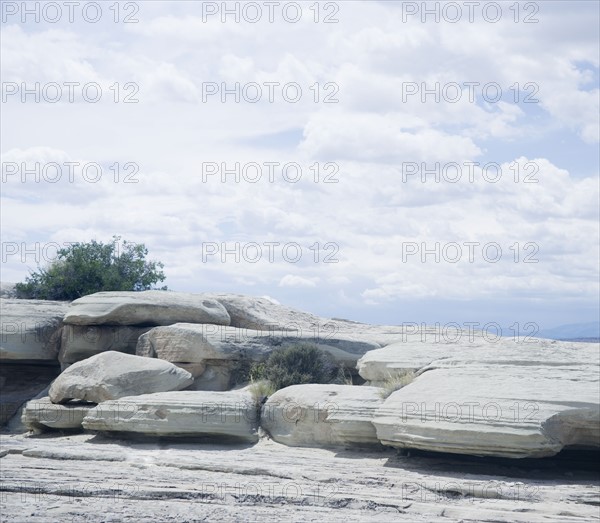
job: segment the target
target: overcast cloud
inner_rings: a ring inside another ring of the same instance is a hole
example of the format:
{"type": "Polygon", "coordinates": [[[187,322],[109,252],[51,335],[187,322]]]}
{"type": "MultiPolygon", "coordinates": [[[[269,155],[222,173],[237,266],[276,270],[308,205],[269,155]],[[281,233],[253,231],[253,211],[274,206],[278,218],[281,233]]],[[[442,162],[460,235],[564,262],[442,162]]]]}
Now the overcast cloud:
{"type": "Polygon", "coordinates": [[[320,314],[378,323],[427,322],[536,322],[541,327],[598,320],[599,284],[599,15],[597,2],[520,2],[480,2],[470,23],[466,3],[375,1],[308,2],[120,2],[118,13],[103,2],[99,21],[86,1],[74,9],[72,23],[63,2],[60,20],[46,2],[2,2],[2,280],[19,281],[54,251],[46,244],[109,239],[115,234],[147,245],[151,258],[164,261],[168,287],[183,292],[219,291],[271,296],[279,302],[320,314]],[[423,8],[440,8],[440,19],[420,20],[423,8]],[[225,6],[240,13],[221,20],[225,6]],[[70,102],[67,82],[77,82],[70,102]],[[40,11],[24,18],[23,7],[40,11]],[[434,89],[422,102],[423,88],[434,89]],[[463,19],[451,24],[459,9],[463,19]]]}

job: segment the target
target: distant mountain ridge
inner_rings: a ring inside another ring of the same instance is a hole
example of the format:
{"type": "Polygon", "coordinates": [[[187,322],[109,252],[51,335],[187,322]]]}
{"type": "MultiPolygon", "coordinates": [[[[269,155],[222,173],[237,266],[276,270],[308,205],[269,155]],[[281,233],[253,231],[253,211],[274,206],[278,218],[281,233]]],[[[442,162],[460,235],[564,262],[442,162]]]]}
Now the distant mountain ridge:
{"type": "Polygon", "coordinates": [[[586,323],[567,324],[547,329],[540,330],[535,337],[567,341],[582,341],[595,342],[600,341],[600,322],[588,322],[586,323]]]}

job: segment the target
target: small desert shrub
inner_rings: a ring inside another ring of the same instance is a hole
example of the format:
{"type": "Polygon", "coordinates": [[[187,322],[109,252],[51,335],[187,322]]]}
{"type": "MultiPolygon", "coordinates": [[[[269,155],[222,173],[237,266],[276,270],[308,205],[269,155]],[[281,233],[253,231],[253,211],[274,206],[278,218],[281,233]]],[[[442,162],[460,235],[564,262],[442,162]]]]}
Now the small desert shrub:
{"type": "Polygon", "coordinates": [[[398,376],[394,376],[388,375],[388,378],[384,382],[379,394],[384,400],[388,397],[394,392],[402,388],[410,383],[414,380],[415,376],[414,371],[410,371],[398,376]]]}
{"type": "Polygon", "coordinates": [[[347,385],[354,385],[352,373],[342,365],[339,365],[336,377],[331,383],[347,385]]]}
{"type": "Polygon", "coordinates": [[[234,387],[243,384],[250,383],[249,389],[255,400],[259,404],[276,391],[291,385],[300,384],[321,383],[352,384],[352,376],[342,365],[338,365],[331,356],[315,345],[306,343],[296,345],[283,349],[274,351],[265,362],[254,362],[245,355],[235,362],[231,370],[230,386],[234,387]]]}
{"type": "Polygon", "coordinates": [[[251,359],[244,355],[234,363],[231,369],[230,374],[230,387],[235,387],[247,383],[251,381],[251,371],[254,364],[251,359]]]}
{"type": "Polygon", "coordinates": [[[258,408],[263,404],[265,400],[275,392],[273,385],[269,381],[263,380],[258,381],[253,381],[250,385],[248,389],[254,400],[258,408]]]}
{"type": "Polygon", "coordinates": [[[273,352],[265,362],[254,365],[251,371],[252,380],[268,380],[273,386],[275,390],[298,384],[321,383],[344,383],[346,379],[343,369],[337,365],[332,357],[314,344],[299,344],[273,352]]]}

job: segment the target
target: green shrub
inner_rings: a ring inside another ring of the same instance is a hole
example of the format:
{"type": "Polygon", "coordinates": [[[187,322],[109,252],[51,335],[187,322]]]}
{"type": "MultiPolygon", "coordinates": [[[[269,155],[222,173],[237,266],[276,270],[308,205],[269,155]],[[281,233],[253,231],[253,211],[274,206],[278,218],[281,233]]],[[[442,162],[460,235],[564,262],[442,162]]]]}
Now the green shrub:
{"type": "Polygon", "coordinates": [[[251,375],[252,369],[255,363],[245,355],[242,355],[239,360],[236,360],[233,364],[230,371],[230,380],[229,384],[230,388],[245,384],[251,381],[251,375]]]}
{"type": "Polygon", "coordinates": [[[46,268],[40,268],[26,277],[26,281],[15,286],[18,298],[57,300],[73,300],[85,295],[101,291],[139,291],[151,289],[155,283],[164,281],[165,276],[161,269],[165,266],[161,262],[145,261],[148,252],[144,244],[139,244],[123,241],[115,235],[112,242],[105,244],[93,240],[88,243],[76,243],[57,251],[57,259],[46,268]]]}
{"type": "Polygon", "coordinates": [[[298,384],[319,383],[342,383],[346,381],[342,368],[336,364],[332,357],[314,344],[299,344],[288,348],[274,351],[265,362],[253,365],[250,374],[252,381],[268,380],[275,390],[298,384]]]}

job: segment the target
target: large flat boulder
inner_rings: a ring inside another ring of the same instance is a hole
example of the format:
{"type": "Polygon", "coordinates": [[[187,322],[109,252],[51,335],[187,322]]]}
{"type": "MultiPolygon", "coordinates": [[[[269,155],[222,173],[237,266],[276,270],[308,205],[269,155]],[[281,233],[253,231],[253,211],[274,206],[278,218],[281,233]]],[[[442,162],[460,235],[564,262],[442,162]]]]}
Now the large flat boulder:
{"type": "Polygon", "coordinates": [[[291,308],[280,304],[268,298],[224,293],[208,293],[204,295],[218,301],[226,308],[231,320],[230,325],[238,328],[256,330],[274,330],[283,331],[287,330],[302,331],[307,331],[328,321],[313,314],[291,308]]]}
{"type": "Polygon", "coordinates": [[[100,292],[75,300],[64,319],[66,324],[89,325],[169,325],[177,323],[190,323],[224,325],[242,329],[262,331],[291,331],[300,336],[308,336],[325,340],[338,336],[345,336],[382,346],[405,338],[407,329],[402,326],[387,326],[371,325],[345,320],[325,318],[282,305],[268,298],[224,293],[208,293],[194,294],[166,291],[144,291],[140,292],[100,292]]]}
{"type": "Polygon", "coordinates": [[[275,441],[290,446],[326,447],[345,446],[379,446],[380,444],[371,421],[377,409],[383,402],[379,388],[366,386],[305,384],[287,387],[274,393],[263,406],[261,416],[261,425],[275,441]]]}
{"type": "Polygon", "coordinates": [[[63,317],[68,308],[68,302],[13,299],[0,298],[1,329],[0,346],[0,361],[40,363],[56,362],[60,345],[60,330],[63,317]]]}
{"type": "Polygon", "coordinates": [[[164,360],[136,356],[113,351],[107,351],[74,364],[61,373],[52,384],[49,391],[49,397],[53,403],[64,403],[72,399],[96,403],[120,398],[126,396],[184,389],[193,382],[192,374],[164,360]]]}
{"type": "Polygon", "coordinates": [[[347,335],[337,335],[326,338],[318,338],[308,333],[299,333],[292,331],[264,331],[212,325],[202,325],[181,323],[174,325],[154,328],[140,337],[136,351],[138,355],[156,357],[173,362],[201,362],[209,360],[237,360],[243,357],[258,361],[265,360],[273,350],[287,347],[301,343],[308,343],[316,345],[332,355],[336,361],[353,367],[360,356],[380,346],[376,343],[360,340],[347,335]]]}
{"type": "Polygon", "coordinates": [[[382,346],[405,339],[407,334],[415,330],[413,325],[401,326],[390,326],[372,325],[343,319],[322,317],[283,305],[269,298],[225,293],[207,293],[203,296],[217,300],[225,307],[231,318],[230,326],[242,329],[265,331],[292,331],[301,336],[306,336],[326,340],[339,336],[348,337],[382,346]]]}
{"type": "Polygon", "coordinates": [[[65,324],[62,329],[60,348],[58,359],[62,365],[66,366],[100,353],[112,350],[131,354],[135,354],[137,344],[139,336],[150,330],[152,327],[121,326],[103,325],[77,325],[65,324]]]}
{"type": "MultiPolygon", "coordinates": [[[[569,365],[573,363],[583,364],[579,354],[598,352],[600,345],[592,343],[566,342],[535,338],[517,340],[512,337],[494,337],[475,331],[471,333],[463,331],[458,342],[449,341],[450,337],[444,340],[442,336],[438,336],[439,341],[419,341],[420,336],[408,336],[403,340],[366,353],[358,360],[357,365],[360,376],[368,382],[378,385],[388,379],[432,366],[439,367],[496,362],[519,363],[529,366],[543,365],[546,358],[550,358],[554,362],[547,365],[569,365]]],[[[595,365],[598,360],[597,355],[590,364],[595,365]]]]}
{"type": "Polygon", "coordinates": [[[147,436],[177,436],[239,440],[253,442],[257,441],[258,411],[256,403],[249,393],[243,390],[224,392],[188,391],[156,393],[130,397],[125,397],[112,401],[108,401],[89,411],[83,421],[83,428],[94,431],[128,433],[147,436]]]}
{"type": "Polygon", "coordinates": [[[51,403],[49,396],[29,401],[24,407],[22,414],[22,424],[29,430],[37,432],[41,432],[47,429],[82,429],[82,423],[83,419],[90,409],[94,408],[96,404],[81,402],[72,402],[62,405],[51,403]]]}
{"type": "Polygon", "coordinates": [[[437,342],[433,343],[407,337],[405,341],[396,342],[381,348],[366,353],[357,361],[357,368],[360,376],[370,384],[380,386],[388,379],[400,376],[412,371],[418,371],[433,362],[453,355],[458,349],[463,357],[468,352],[469,354],[489,348],[489,343],[485,343],[482,338],[478,337],[477,342],[463,344],[444,342],[437,342]]]}
{"type": "Polygon", "coordinates": [[[519,342],[506,337],[491,343],[481,339],[442,346],[427,344],[395,344],[366,355],[359,363],[361,375],[373,382],[379,382],[410,369],[417,370],[417,377],[413,382],[392,394],[378,409],[373,421],[378,437],[383,444],[399,448],[409,448],[462,454],[519,458],[552,456],[566,447],[600,447],[600,361],[598,344],[560,342],[535,339],[519,342]]]}
{"type": "Polygon", "coordinates": [[[86,296],[73,301],[64,318],[64,323],[76,325],[168,325],[179,322],[204,323],[223,325],[230,325],[230,316],[221,303],[204,295],[164,291],[123,292],[119,291],[113,292],[100,292],[86,296]]]}
{"type": "Polygon", "coordinates": [[[264,331],[221,326],[181,323],[176,325],[156,327],[140,336],[136,350],[136,355],[160,358],[184,367],[190,364],[203,365],[203,373],[194,373],[196,378],[194,387],[207,390],[227,390],[232,384],[229,376],[235,364],[243,359],[253,361],[264,361],[274,351],[283,349],[298,344],[314,344],[332,356],[336,362],[353,370],[359,357],[369,351],[379,347],[376,343],[357,339],[347,335],[337,335],[326,338],[317,338],[309,333],[299,333],[295,331],[264,331]]]}

